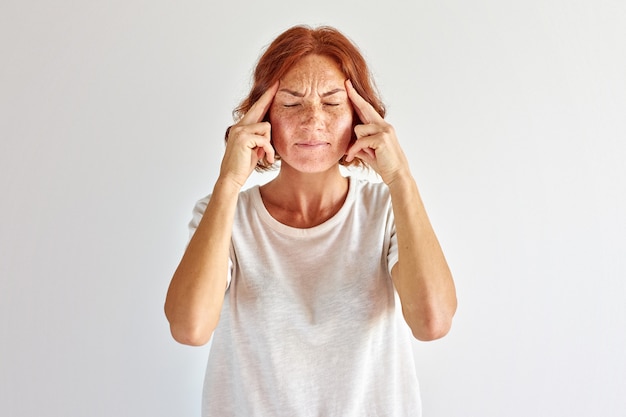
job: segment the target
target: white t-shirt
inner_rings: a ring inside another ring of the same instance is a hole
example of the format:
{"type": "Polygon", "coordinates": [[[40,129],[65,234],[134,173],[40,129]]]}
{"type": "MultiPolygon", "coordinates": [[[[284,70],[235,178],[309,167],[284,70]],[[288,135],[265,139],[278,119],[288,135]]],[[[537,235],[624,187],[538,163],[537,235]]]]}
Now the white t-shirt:
{"type": "MultiPolygon", "coordinates": [[[[351,177],[346,201],[337,214],[320,226],[304,229],[290,227],[276,221],[264,207],[258,186],[240,193],[234,221],[230,254],[231,272],[219,323],[213,335],[206,373],[203,397],[203,416],[340,417],[384,416],[389,417],[422,416],[419,388],[414,365],[410,330],[402,318],[400,304],[389,273],[398,259],[393,212],[387,186],[351,177]]],[[[193,234],[210,198],[206,197],[197,203],[190,226],[193,234]]]]}

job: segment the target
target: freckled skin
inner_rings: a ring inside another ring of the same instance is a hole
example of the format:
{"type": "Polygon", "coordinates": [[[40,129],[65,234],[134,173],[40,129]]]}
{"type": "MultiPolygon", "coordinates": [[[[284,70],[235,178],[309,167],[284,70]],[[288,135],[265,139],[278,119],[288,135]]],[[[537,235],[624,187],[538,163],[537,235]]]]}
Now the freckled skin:
{"type": "Polygon", "coordinates": [[[273,146],[282,159],[282,165],[286,164],[302,172],[320,172],[333,168],[346,152],[352,136],[353,109],[345,88],[345,76],[334,61],[328,57],[317,55],[309,55],[294,65],[280,81],[278,91],[270,108],[271,133],[273,146]]]}

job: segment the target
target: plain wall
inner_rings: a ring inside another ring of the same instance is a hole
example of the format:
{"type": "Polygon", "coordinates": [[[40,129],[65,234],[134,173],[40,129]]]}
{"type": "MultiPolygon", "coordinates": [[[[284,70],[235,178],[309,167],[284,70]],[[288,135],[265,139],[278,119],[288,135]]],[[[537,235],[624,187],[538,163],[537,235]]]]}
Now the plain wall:
{"type": "Polygon", "coordinates": [[[199,416],[201,388],[208,347],[190,348],[173,342],[162,310],[166,289],[187,241],[187,225],[194,202],[210,192],[221,162],[223,131],[231,122],[231,110],[248,90],[251,71],[261,49],[286,28],[298,23],[335,25],[359,45],[368,59],[406,153],[456,280],[460,305],[451,333],[441,341],[414,344],[426,417],[619,416],[626,415],[626,253],[626,45],[626,3],[620,0],[432,1],[321,1],[306,3],[279,0],[226,2],[148,0],[56,2],[3,0],[0,6],[0,414],[4,416],[199,416]]]}

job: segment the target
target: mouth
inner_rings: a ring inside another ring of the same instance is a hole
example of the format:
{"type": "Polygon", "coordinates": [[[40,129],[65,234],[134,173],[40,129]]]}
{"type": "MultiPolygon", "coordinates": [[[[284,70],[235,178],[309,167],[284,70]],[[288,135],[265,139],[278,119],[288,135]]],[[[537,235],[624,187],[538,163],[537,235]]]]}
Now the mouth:
{"type": "Polygon", "coordinates": [[[298,142],[294,145],[298,146],[296,147],[312,149],[317,148],[324,147],[329,145],[329,143],[324,141],[319,141],[313,140],[315,141],[310,141],[298,142]]]}

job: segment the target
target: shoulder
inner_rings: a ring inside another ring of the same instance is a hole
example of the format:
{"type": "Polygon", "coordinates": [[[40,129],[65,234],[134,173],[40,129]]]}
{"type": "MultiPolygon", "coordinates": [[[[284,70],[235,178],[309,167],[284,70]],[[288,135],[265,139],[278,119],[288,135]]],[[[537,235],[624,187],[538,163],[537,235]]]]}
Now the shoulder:
{"type": "Polygon", "coordinates": [[[354,186],[355,192],[355,197],[359,202],[383,204],[388,201],[390,202],[390,195],[389,190],[386,184],[382,182],[373,182],[366,179],[357,178],[351,177],[351,185],[354,186]]]}
{"type": "MultiPolygon", "coordinates": [[[[259,194],[258,185],[250,188],[243,190],[239,193],[238,200],[238,205],[249,203],[259,194]]],[[[207,206],[212,197],[212,193],[202,198],[197,201],[196,202],[193,210],[194,214],[198,214],[202,215],[206,209],[207,206]]]]}
{"type": "Polygon", "coordinates": [[[353,197],[354,210],[365,218],[371,219],[376,218],[382,219],[392,217],[392,211],[390,194],[387,185],[382,182],[373,182],[366,179],[358,178],[351,178],[351,185],[354,189],[353,197]]]}
{"type": "MultiPolygon", "coordinates": [[[[197,227],[204,214],[208,204],[212,197],[212,193],[196,201],[196,202],[192,211],[192,218],[189,224],[189,228],[191,229],[192,233],[197,227]]],[[[249,206],[253,203],[254,199],[259,195],[258,186],[256,186],[240,191],[237,204],[238,208],[249,206]]]]}

